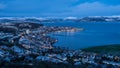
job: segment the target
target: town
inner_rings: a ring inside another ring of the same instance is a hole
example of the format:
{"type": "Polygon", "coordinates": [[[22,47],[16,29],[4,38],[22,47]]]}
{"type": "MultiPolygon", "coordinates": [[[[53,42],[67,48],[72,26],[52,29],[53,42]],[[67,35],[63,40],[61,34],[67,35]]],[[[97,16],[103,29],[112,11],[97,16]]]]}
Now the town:
{"type": "Polygon", "coordinates": [[[51,68],[56,68],[56,64],[57,66],[57,68],[65,67],[66,68],[103,68],[119,68],[120,66],[120,55],[104,54],[95,53],[91,52],[87,52],[80,50],[82,49],[76,50],[72,50],[68,48],[64,47],[54,46],[53,44],[60,40],[55,39],[57,38],[52,38],[51,36],[47,35],[54,32],[61,32],[76,31],[80,30],[80,31],[84,30],[83,28],[65,27],[51,27],[45,26],[41,24],[35,23],[26,22],[22,23],[1,23],[0,26],[0,67],[6,67],[18,65],[19,66],[27,66],[32,68],[33,67],[40,66],[44,68],[48,68],[45,66],[49,66],[51,68]]]}

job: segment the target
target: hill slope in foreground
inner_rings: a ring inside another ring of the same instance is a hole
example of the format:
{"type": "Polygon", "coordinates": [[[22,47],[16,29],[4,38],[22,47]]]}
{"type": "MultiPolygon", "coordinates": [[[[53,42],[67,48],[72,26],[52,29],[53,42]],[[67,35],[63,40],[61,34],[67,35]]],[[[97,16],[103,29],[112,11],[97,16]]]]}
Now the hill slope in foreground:
{"type": "Polygon", "coordinates": [[[113,45],[109,45],[99,46],[92,47],[81,49],[84,51],[88,52],[92,52],[104,54],[106,53],[107,54],[118,54],[119,56],[120,50],[120,44],[111,44],[113,45]]]}

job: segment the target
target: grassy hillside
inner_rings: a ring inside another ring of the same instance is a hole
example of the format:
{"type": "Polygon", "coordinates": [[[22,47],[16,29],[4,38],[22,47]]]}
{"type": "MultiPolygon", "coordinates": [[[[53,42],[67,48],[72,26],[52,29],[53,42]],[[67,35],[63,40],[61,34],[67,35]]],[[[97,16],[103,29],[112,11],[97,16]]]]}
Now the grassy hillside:
{"type": "Polygon", "coordinates": [[[83,51],[90,52],[100,53],[104,54],[102,53],[113,54],[119,54],[120,56],[120,44],[112,44],[114,45],[109,45],[99,46],[91,47],[82,49],[83,51]]]}

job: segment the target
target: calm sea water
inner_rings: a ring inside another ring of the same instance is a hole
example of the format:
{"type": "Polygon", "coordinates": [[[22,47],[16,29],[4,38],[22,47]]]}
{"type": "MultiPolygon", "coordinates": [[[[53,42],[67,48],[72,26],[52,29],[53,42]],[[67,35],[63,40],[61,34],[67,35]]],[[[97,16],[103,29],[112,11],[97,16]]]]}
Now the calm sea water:
{"type": "Polygon", "coordinates": [[[53,38],[54,37],[58,39],[58,41],[55,45],[57,46],[68,47],[71,49],[76,49],[89,47],[94,46],[108,45],[111,44],[120,44],[120,22],[116,23],[118,22],[115,23],[115,22],[102,23],[104,22],[100,23],[99,22],[97,23],[87,23],[71,22],[58,22],[54,23],[44,23],[44,25],[49,26],[67,26],[80,28],[84,28],[84,30],[83,31],[71,32],[64,32],[56,33],[58,32],[51,34],[53,38]]]}

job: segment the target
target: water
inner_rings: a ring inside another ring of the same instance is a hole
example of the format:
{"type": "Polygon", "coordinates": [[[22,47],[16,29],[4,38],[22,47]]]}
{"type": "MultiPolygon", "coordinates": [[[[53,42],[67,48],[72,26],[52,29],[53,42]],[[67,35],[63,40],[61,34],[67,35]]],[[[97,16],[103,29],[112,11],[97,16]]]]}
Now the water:
{"type": "Polygon", "coordinates": [[[52,36],[58,39],[58,41],[55,45],[57,46],[68,47],[71,49],[76,49],[89,47],[94,46],[106,45],[113,44],[120,44],[120,24],[119,22],[117,23],[118,22],[114,23],[116,22],[101,23],[97,22],[99,23],[87,23],[71,22],[60,22],[62,23],[58,22],[59,23],[55,22],[57,23],[44,23],[44,25],[49,26],[67,26],[80,28],[84,28],[84,30],[83,31],[71,32],[72,33],[68,32],[63,32],[57,33],[53,33],[52,36]]]}

